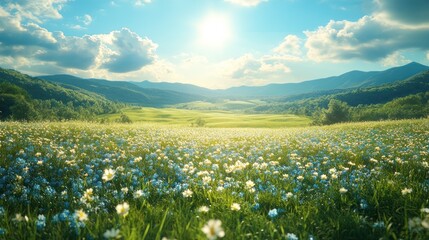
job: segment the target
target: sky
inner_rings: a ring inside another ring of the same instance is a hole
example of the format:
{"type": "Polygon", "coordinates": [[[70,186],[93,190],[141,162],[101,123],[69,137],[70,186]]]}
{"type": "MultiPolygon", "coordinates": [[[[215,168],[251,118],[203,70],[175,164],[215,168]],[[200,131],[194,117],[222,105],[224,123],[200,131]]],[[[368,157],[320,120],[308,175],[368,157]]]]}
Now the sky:
{"type": "Polygon", "coordinates": [[[368,71],[385,69],[406,64],[413,61],[429,66],[429,0],[233,0],[0,0],[0,67],[15,69],[33,76],[57,74],[69,74],[84,78],[100,78],[114,80],[143,81],[143,80],[188,83],[215,89],[246,85],[253,86],[275,83],[290,83],[337,75],[354,70],[368,71]]]}

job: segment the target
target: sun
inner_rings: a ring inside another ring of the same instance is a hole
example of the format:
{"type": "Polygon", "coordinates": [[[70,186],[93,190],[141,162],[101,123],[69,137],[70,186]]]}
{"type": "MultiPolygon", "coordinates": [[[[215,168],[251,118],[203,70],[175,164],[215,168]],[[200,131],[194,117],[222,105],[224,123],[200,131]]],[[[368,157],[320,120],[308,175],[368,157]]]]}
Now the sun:
{"type": "Polygon", "coordinates": [[[220,14],[209,14],[198,24],[199,42],[203,45],[213,47],[219,47],[224,45],[230,40],[231,36],[231,24],[228,17],[220,14]]]}

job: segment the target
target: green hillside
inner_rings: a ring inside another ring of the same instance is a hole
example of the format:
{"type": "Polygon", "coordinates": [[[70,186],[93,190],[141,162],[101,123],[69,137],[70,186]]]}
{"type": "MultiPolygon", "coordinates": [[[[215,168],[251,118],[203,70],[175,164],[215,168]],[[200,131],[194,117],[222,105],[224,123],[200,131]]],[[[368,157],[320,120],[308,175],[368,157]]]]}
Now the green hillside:
{"type": "Polygon", "coordinates": [[[26,75],[14,70],[8,70],[0,68],[0,119],[11,119],[22,120],[45,119],[57,120],[66,119],[89,119],[98,114],[112,113],[117,111],[123,105],[112,102],[97,94],[82,90],[68,89],[61,86],[60,85],[26,75]]]}
{"type": "Polygon", "coordinates": [[[324,109],[328,108],[328,104],[334,99],[344,102],[350,109],[350,120],[355,121],[390,119],[421,118],[429,115],[428,90],[429,92],[429,71],[425,71],[407,79],[376,87],[362,88],[351,90],[336,91],[338,93],[322,93],[308,94],[300,96],[299,95],[294,98],[285,98],[271,101],[269,104],[260,105],[252,109],[256,112],[275,113],[284,113],[301,114],[309,116],[314,116],[319,114],[324,109]]]}
{"type": "Polygon", "coordinates": [[[168,90],[142,88],[132,83],[121,81],[111,81],[100,79],[84,79],[68,75],[53,75],[49,76],[40,76],[40,78],[59,84],[64,87],[71,88],[78,88],[93,92],[103,96],[109,100],[122,102],[135,105],[158,107],[174,104],[194,101],[203,99],[203,97],[195,95],[168,90]]]}

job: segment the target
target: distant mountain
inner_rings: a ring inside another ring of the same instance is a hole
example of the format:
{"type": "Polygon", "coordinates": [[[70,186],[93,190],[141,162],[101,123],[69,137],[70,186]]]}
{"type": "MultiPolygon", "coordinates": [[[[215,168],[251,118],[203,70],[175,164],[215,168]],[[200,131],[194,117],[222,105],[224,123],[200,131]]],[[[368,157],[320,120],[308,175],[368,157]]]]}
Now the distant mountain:
{"type": "Polygon", "coordinates": [[[161,82],[153,82],[145,80],[146,81],[136,82],[129,82],[136,85],[142,88],[147,88],[164,90],[175,91],[193,95],[196,94],[203,96],[214,97],[219,96],[219,94],[217,90],[208,89],[203,87],[195,86],[197,85],[179,83],[161,82]]]}
{"type": "Polygon", "coordinates": [[[203,97],[169,90],[163,90],[152,88],[142,88],[135,84],[123,81],[110,81],[102,79],[84,79],[69,75],[52,75],[48,76],[40,76],[39,78],[60,84],[65,87],[84,89],[101,95],[110,100],[139,105],[158,107],[174,104],[199,100],[203,99],[203,97]]]}
{"type": "Polygon", "coordinates": [[[364,106],[373,106],[390,102],[402,98],[412,96],[418,94],[424,94],[429,93],[429,70],[417,74],[409,78],[391,83],[387,83],[381,86],[357,88],[353,89],[334,90],[315,93],[311,93],[276,99],[272,99],[270,103],[258,106],[253,109],[257,112],[282,113],[290,113],[310,115],[322,108],[327,108],[328,104],[331,99],[337,99],[344,102],[353,107],[364,106]]]}
{"type": "Polygon", "coordinates": [[[369,72],[355,71],[348,72],[339,76],[318,79],[297,83],[275,84],[270,84],[265,86],[255,87],[244,86],[231,88],[221,91],[221,95],[241,97],[266,97],[285,96],[330,90],[377,86],[388,83],[390,83],[408,78],[416,74],[429,69],[429,67],[418,63],[413,62],[406,65],[389,69],[384,71],[373,71],[369,72]]]}
{"type": "Polygon", "coordinates": [[[353,71],[342,74],[342,75],[318,79],[306,81],[298,83],[272,84],[261,86],[246,86],[236,87],[220,90],[213,90],[189,84],[144,81],[140,82],[131,82],[143,88],[153,88],[165,90],[171,90],[191,94],[197,94],[209,97],[230,98],[235,99],[239,98],[244,99],[248,99],[266,97],[290,96],[300,94],[353,88],[377,86],[405,79],[425,70],[429,70],[429,67],[415,62],[406,65],[388,69],[384,71],[372,71],[368,72],[358,71],[353,71]]]}
{"type": "Polygon", "coordinates": [[[232,100],[266,98],[293,97],[297,95],[309,97],[316,95],[322,96],[327,94],[338,93],[345,89],[353,89],[358,88],[373,87],[402,80],[429,69],[429,67],[415,62],[402,66],[388,69],[384,71],[372,71],[368,72],[358,71],[351,71],[338,76],[324,78],[306,81],[298,83],[272,84],[261,86],[248,86],[234,87],[227,89],[217,90],[209,89],[189,84],[162,82],[157,82],[143,81],[139,82],[111,81],[100,79],[84,79],[68,75],[61,75],[41,76],[40,78],[51,81],[72,89],[78,88],[99,94],[110,100],[140,105],[157,107],[195,101],[215,99],[223,99],[227,98],[232,100]]]}

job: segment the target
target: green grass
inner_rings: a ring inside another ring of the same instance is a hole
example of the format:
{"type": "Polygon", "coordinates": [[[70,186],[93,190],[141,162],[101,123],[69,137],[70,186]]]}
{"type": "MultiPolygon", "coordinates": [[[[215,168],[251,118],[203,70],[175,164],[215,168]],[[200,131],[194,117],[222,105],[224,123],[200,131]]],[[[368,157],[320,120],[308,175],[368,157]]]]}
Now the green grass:
{"type": "Polygon", "coordinates": [[[418,120],[344,124],[321,127],[271,129],[241,128],[197,128],[144,123],[124,124],[101,124],[81,122],[33,123],[0,122],[0,239],[102,239],[107,230],[116,229],[123,239],[208,239],[202,228],[211,220],[219,220],[226,239],[307,239],[429,239],[429,184],[428,180],[429,162],[429,119],[418,120]],[[118,215],[116,207],[124,203],[130,204],[127,216],[118,215]],[[88,217],[79,219],[75,212],[81,209],[88,217]],[[110,179],[104,173],[111,168],[114,173],[110,179]],[[200,206],[207,206],[208,212],[199,212],[200,206]],[[241,209],[230,209],[234,203],[238,203],[241,209]]]}
{"type": "Polygon", "coordinates": [[[210,102],[204,101],[198,101],[190,102],[186,103],[176,104],[171,107],[176,108],[183,109],[198,110],[212,110],[233,111],[237,111],[249,109],[256,106],[266,104],[266,102],[261,100],[256,99],[252,100],[231,100],[225,99],[223,100],[218,100],[210,102]]]}
{"type": "MultiPolygon", "coordinates": [[[[131,118],[132,122],[148,123],[152,123],[168,125],[189,126],[199,118],[203,119],[206,123],[205,127],[216,128],[235,128],[239,127],[254,128],[271,128],[294,127],[299,127],[308,126],[311,122],[310,118],[287,114],[283,115],[279,114],[248,114],[236,112],[216,110],[207,111],[199,110],[192,110],[168,108],[140,108],[136,107],[125,109],[122,112],[131,118]]],[[[113,114],[101,116],[101,118],[106,118],[113,122],[121,116],[119,114],[113,114]]]]}

